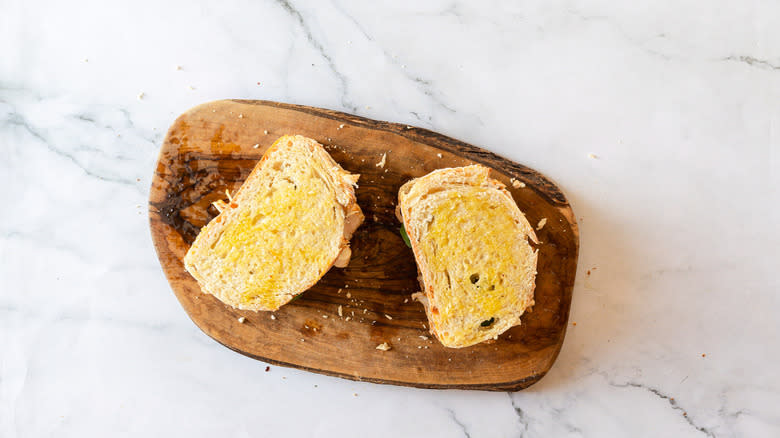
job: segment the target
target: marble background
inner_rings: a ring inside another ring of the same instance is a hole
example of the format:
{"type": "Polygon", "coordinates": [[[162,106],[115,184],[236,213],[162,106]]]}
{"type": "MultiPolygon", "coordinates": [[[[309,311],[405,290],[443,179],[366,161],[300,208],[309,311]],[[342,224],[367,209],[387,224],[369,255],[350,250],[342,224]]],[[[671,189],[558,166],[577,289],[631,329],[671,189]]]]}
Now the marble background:
{"type": "Polygon", "coordinates": [[[780,437],[779,319],[780,213],[780,4],[772,1],[658,1],[648,5],[611,1],[532,0],[527,2],[395,1],[382,6],[363,1],[44,1],[0,0],[0,198],[5,209],[0,218],[0,437],[167,436],[290,436],[605,437],[609,436],[780,437]],[[228,351],[199,331],[188,319],[168,287],[151,244],[146,213],[148,188],[161,138],[174,117],[196,103],[230,97],[274,100],[318,106],[428,128],[485,148],[539,170],[558,182],[570,199],[581,228],[581,254],[569,332],[556,365],[541,382],[521,393],[500,393],[421,390],[352,382],[263,364],[228,351]]]}

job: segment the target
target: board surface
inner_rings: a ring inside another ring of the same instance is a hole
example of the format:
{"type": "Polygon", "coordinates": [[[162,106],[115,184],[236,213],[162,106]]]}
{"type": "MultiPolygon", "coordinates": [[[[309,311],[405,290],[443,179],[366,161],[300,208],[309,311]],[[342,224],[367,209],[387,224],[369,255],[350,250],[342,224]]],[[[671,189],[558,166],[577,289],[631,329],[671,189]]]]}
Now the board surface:
{"type": "Polygon", "coordinates": [[[368,119],[324,109],[272,102],[231,100],[206,103],[181,114],[166,134],[152,181],[149,204],[150,229],[158,257],[175,294],[185,311],[201,330],[228,348],[266,362],[349,379],[418,387],[493,390],[520,390],[543,378],[555,360],[565,337],[578,256],[578,228],[573,214],[562,192],[544,175],[492,153],[424,129],[368,119]],[[312,288],[274,313],[242,311],[226,306],[212,296],[201,292],[195,280],[184,270],[182,259],[201,227],[218,213],[210,203],[225,198],[225,189],[235,192],[273,141],[283,134],[300,134],[318,140],[347,171],[361,174],[356,195],[366,219],[351,239],[352,259],[347,269],[333,268],[312,288]],[[423,307],[409,296],[419,290],[414,256],[399,234],[400,224],[394,215],[398,189],[404,182],[439,168],[461,166],[478,163],[491,167],[491,176],[505,184],[533,227],[546,217],[546,225],[536,232],[540,240],[534,308],[522,316],[522,324],[507,331],[496,340],[461,349],[444,348],[428,331],[423,307]],[[374,348],[385,341],[393,348],[387,352],[374,348]],[[512,177],[526,186],[513,187],[512,177]],[[386,152],[385,167],[377,166],[386,152]]]}

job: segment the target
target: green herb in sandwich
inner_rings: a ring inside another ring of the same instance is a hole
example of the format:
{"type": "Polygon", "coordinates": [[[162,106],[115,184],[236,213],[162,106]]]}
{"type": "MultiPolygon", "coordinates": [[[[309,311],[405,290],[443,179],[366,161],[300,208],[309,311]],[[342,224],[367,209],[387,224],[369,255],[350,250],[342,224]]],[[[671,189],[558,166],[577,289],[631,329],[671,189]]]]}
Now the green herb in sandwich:
{"type": "Polygon", "coordinates": [[[412,248],[412,246],[410,242],[410,240],[404,226],[402,225],[399,229],[400,234],[402,238],[406,245],[410,248],[412,248]]]}

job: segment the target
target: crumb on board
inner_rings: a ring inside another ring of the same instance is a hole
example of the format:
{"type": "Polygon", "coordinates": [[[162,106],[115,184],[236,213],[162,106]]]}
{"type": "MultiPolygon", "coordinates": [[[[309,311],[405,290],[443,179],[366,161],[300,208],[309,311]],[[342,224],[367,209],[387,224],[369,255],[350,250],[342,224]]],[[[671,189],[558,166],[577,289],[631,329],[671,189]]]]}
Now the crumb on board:
{"type": "Polygon", "coordinates": [[[269,131],[268,130],[264,130],[264,134],[267,135],[268,135],[269,131]]]}
{"type": "Polygon", "coordinates": [[[347,291],[346,296],[348,299],[351,298],[351,294],[352,293],[348,292],[347,291]]]}
{"type": "Polygon", "coordinates": [[[426,341],[430,338],[429,337],[424,335],[420,335],[419,338],[421,338],[421,339],[426,341]]]}
{"type": "Polygon", "coordinates": [[[441,153],[437,153],[437,157],[440,158],[442,158],[442,154],[441,153]]]}
{"type": "Polygon", "coordinates": [[[378,350],[384,351],[388,351],[392,348],[387,342],[383,342],[383,343],[376,346],[375,348],[378,350]]]}
{"type": "Polygon", "coordinates": [[[239,114],[238,117],[238,118],[242,119],[244,117],[243,114],[239,114]]]}
{"type": "Polygon", "coordinates": [[[515,178],[511,178],[510,181],[513,187],[518,188],[522,188],[526,187],[526,184],[520,181],[515,178]]]}
{"type": "Polygon", "coordinates": [[[258,144],[256,144],[252,146],[254,147],[252,148],[256,149],[260,147],[260,145],[258,144]]]}
{"type": "Polygon", "coordinates": [[[343,289],[341,288],[339,288],[337,292],[339,295],[341,293],[343,289]]]}
{"type": "Polygon", "coordinates": [[[339,317],[342,317],[343,315],[343,310],[342,305],[339,305],[338,308],[338,313],[339,317]]]}
{"type": "Polygon", "coordinates": [[[270,315],[270,316],[272,320],[276,320],[276,316],[273,314],[270,315]]]}
{"type": "Polygon", "coordinates": [[[242,316],[237,319],[239,323],[244,323],[246,319],[244,316],[242,316]]]}
{"type": "Polygon", "coordinates": [[[386,163],[387,153],[385,152],[382,156],[381,160],[377,163],[376,162],[376,167],[384,168],[384,167],[386,163]]]}
{"type": "Polygon", "coordinates": [[[350,321],[351,319],[350,315],[349,317],[348,315],[345,319],[345,321],[350,321]]]}
{"type": "Polygon", "coordinates": [[[576,322],[572,322],[572,325],[575,326],[578,324],[576,322]]]}
{"type": "Polygon", "coordinates": [[[408,303],[409,299],[407,298],[405,298],[404,301],[404,303],[408,303]]]}
{"type": "Polygon", "coordinates": [[[392,320],[393,319],[390,315],[386,314],[383,315],[389,320],[392,320]]]}
{"type": "Polygon", "coordinates": [[[547,221],[547,218],[542,218],[538,223],[536,230],[541,230],[545,225],[547,221]]]}
{"type": "Polygon", "coordinates": [[[337,128],[338,130],[343,129],[345,125],[344,124],[340,124],[338,128],[337,128]]]}
{"type": "Polygon", "coordinates": [[[327,319],[328,319],[328,315],[322,315],[322,318],[327,319]]]}

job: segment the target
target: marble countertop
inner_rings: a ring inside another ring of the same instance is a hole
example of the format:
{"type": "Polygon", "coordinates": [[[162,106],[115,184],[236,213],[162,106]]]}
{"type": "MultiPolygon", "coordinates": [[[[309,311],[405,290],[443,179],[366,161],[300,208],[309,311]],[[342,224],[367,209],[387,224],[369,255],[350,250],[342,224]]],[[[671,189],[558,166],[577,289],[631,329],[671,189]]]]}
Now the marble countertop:
{"type": "Polygon", "coordinates": [[[0,436],[246,436],[683,437],[780,437],[779,247],[780,243],[780,5],[772,2],[694,2],[662,1],[640,7],[631,2],[565,1],[497,2],[403,1],[380,7],[363,1],[305,2],[300,0],[204,2],[56,2],[11,0],[0,4],[0,195],[7,212],[0,217],[0,436]],[[519,393],[425,390],[352,382],[264,364],[227,350],[199,331],[183,312],[165,280],[151,243],[145,206],[150,180],[164,133],[177,114],[200,102],[229,97],[273,100],[318,106],[427,128],[485,148],[543,172],[561,185],[571,202],[581,230],[581,252],[568,335],[556,364],[541,382],[519,393]]]}

